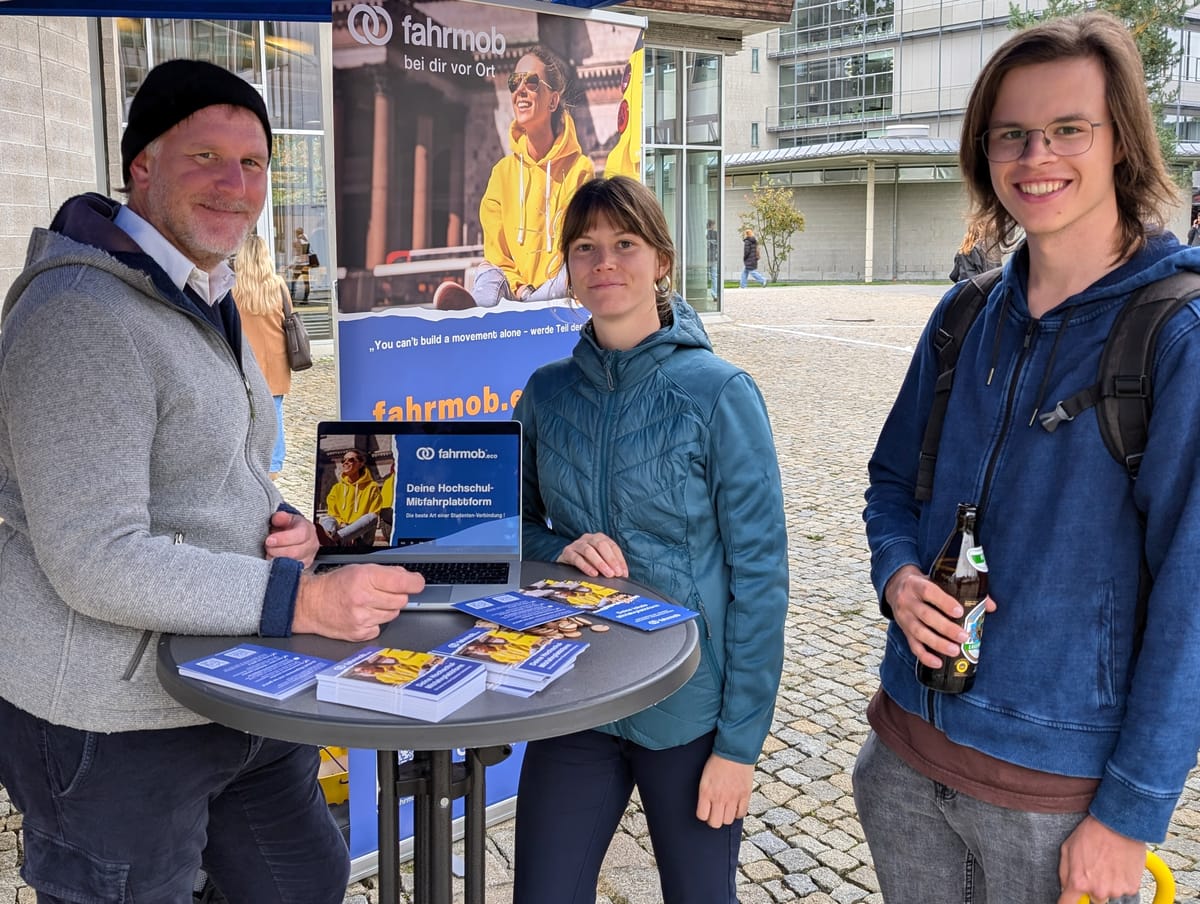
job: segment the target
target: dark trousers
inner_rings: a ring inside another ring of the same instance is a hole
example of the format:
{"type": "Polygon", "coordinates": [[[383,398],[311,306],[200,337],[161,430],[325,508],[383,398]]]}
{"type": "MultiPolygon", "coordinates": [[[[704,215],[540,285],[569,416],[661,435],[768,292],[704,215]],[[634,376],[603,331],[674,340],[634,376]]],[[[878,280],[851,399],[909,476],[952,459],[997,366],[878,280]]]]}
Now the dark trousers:
{"type": "Polygon", "coordinates": [[[196,875],[201,865],[231,904],[341,904],[350,874],[348,851],[317,784],[318,755],[315,748],[261,738],[211,724],[177,729],[99,734],[53,725],[0,700],[0,781],[23,816],[25,859],[21,875],[38,893],[38,904],[190,904],[196,875]]]}
{"type": "Polygon", "coordinates": [[[695,817],[700,776],[713,747],[712,732],[686,745],[655,751],[598,731],[588,731],[527,744],[518,789],[516,826],[514,904],[594,904],[601,864],[635,786],[639,792],[653,847],[665,904],[737,904],[735,885],[742,821],[714,830],[695,817]]]}

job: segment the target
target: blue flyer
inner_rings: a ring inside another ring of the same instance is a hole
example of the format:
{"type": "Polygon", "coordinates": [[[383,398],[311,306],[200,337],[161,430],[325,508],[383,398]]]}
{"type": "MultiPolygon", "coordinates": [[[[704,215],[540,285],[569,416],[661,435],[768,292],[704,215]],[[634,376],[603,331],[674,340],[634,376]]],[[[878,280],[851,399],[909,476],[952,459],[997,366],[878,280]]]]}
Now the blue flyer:
{"type": "Polygon", "coordinates": [[[575,616],[576,610],[572,606],[521,592],[515,591],[454,604],[455,608],[467,614],[476,616],[519,631],[546,624],[561,618],[575,616]]]}
{"type": "Polygon", "coordinates": [[[636,597],[632,600],[614,603],[593,612],[595,616],[644,631],[656,631],[697,617],[698,613],[683,607],[644,597],[636,597]]]}

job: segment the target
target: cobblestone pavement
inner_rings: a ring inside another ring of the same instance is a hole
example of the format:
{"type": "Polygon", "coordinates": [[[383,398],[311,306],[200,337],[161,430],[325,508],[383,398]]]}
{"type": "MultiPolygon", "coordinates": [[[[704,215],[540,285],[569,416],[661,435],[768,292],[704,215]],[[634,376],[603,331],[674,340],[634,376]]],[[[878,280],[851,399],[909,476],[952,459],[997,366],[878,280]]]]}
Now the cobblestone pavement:
{"type": "MultiPolygon", "coordinates": [[[[752,373],[763,391],[772,417],[783,475],[792,583],[786,659],[774,724],[764,748],[741,850],[740,903],[879,904],[881,900],[851,798],[849,773],[865,732],[864,707],[874,689],[884,632],[868,577],[868,556],[860,519],[867,458],[908,363],[913,344],[943,287],[878,285],[729,290],[726,317],[707,326],[717,352],[752,373]]],[[[320,358],[313,370],[297,375],[286,405],[291,453],[280,481],[288,498],[304,510],[311,504],[310,464],[303,451],[313,448],[315,421],[336,415],[333,360],[320,358]]],[[[598,904],[653,904],[660,901],[645,822],[635,802],[626,815],[603,868],[598,904]]],[[[1179,882],[1178,901],[1200,902],[1200,773],[1193,773],[1161,853],[1179,882]]],[[[19,822],[0,789],[0,904],[32,904],[33,896],[18,880],[19,822]]],[[[488,904],[510,904],[513,825],[509,820],[488,829],[488,904]]],[[[374,904],[379,899],[373,878],[349,887],[346,904],[374,904]]]]}

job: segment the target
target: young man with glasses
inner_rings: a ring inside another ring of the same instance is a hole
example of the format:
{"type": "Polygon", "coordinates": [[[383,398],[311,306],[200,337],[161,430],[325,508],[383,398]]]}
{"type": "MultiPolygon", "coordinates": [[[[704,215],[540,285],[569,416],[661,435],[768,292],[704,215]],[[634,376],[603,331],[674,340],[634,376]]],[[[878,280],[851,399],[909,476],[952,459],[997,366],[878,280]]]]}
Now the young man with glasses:
{"type": "Polygon", "coordinates": [[[1200,684],[1200,609],[1192,601],[1200,576],[1199,456],[1200,305],[1189,303],[1167,322],[1157,341],[1153,376],[1154,415],[1136,483],[1107,450],[1092,409],[1049,433],[1036,417],[1096,381],[1101,353],[1114,319],[1137,290],[1182,270],[1200,271],[1200,255],[1159,226],[1179,197],[1160,156],[1138,51],[1122,23],[1105,13],[1091,13],[1042,23],[1011,38],[994,53],[975,83],[964,118],[960,162],[975,218],[1010,245],[1020,228],[1025,235],[963,342],[943,426],[931,498],[920,502],[914,493],[924,431],[939,370],[935,343],[952,290],[931,317],[870,463],[865,520],[872,553],[872,577],[889,624],[879,690],[867,709],[872,730],[854,768],[855,799],[887,904],[930,901],[1076,903],[1085,892],[1096,902],[1136,901],[1147,842],[1161,841],[1200,744],[1200,724],[1191,690],[1200,684]],[[991,596],[975,683],[962,695],[933,691],[917,682],[917,662],[935,668],[967,638],[956,622],[962,607],[925,577],[960,503],[976,503],[991,596]]]}

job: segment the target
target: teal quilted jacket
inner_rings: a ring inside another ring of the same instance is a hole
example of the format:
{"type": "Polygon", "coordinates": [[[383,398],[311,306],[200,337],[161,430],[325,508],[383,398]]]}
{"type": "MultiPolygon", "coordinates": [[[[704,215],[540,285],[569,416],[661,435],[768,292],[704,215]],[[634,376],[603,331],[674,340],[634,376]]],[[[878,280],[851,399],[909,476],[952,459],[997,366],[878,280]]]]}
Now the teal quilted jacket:
{"type": "Polygon", "coordinates": [[[622,547],[632,577],[698,612],[703,661],[684,688],[651,708],[601,729],[654,749],[678,746],[716,729],[714,753],[740,763],[755,763],[770,725],[782,667],[784,622],[788,603],[787,542],[778,465],[764,402],[751,376],[716,356],[695,311],[677,296],[673,322],[627,352],[601,349],[588,323],[571,357],[540,367],[531,377],[514,415],[524,424],[524,553],[527,558],[554,561],[568,543],[586,532],[604,532],[622,547]]]}

